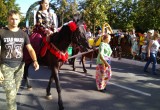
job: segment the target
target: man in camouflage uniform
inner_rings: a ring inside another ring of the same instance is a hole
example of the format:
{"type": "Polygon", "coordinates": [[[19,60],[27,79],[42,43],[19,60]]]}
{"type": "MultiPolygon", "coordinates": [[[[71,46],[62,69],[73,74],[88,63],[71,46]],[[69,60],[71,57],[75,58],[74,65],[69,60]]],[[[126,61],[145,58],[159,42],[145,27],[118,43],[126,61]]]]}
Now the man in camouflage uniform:
{"type": "Polygon", "coordinates": [[[30,55],[33,60],[33,66],[35,67],[35,71],[39,69],[39,65],[37,61],[37,58],[35,52],[30,43],[29,38],[26,33],[19,29],[18,25],[20,21],[20,16],[18,12],[13,10],[11,10],[8,15],[8,27],[5,28],[0,30],[0,70],[0,83],[2,83],[2,85],[5,91],[6,95],[6,101],[8,106],[8,110],[17,110],[16,103],[16,96],[22,79],[24,67],[23,56],[23,49],[25,45],[30,55]]]}

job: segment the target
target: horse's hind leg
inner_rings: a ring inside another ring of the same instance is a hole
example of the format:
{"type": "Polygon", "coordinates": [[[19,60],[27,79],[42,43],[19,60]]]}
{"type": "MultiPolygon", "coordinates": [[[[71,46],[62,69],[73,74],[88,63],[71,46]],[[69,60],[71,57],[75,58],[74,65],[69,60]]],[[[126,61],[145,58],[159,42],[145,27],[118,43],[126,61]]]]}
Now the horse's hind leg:
{"type": "Polygon", "coordinates": [[[27,89],[30,90],[32,90],[32,87],[29,82],[28,75],[28,71],[30,64],[25,64],[24,69],[23,81],[24,80],[22,83],[22,85],[25,85],[23,86],[27,85],[27,89]]]}
{"type": "Polygon", "coordinates": [[[76,70],[75,65],[75,58],[72,58],[72,63],[73,71],[75,71],[76,70]]]}
{"type": "Polygon", "coordinates": [[[121,60],[122,56],[122,49],[120,45],[118,48],[118,56],[119,56],[118,60],[121,60]]]}
{"type": "Polygon", "coordinates": [[[85,67],[85,56],[82,56],[81,59],[82,64],[84,73],[87,73],[87,71],[85,67]]]}

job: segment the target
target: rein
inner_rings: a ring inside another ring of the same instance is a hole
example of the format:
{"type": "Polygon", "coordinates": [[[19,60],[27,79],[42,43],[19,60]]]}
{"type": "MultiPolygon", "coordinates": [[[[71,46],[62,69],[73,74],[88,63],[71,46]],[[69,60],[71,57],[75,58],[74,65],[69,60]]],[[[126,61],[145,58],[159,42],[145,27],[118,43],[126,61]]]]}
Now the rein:
{"type": "Polygon", "coordinates": [[[72,56],[67,59],[75,58],[80,56],[94,51],[99,49],[99,47],[97,47],[97,48],[89,50],[90,51],[80,53],[72,56]]]}

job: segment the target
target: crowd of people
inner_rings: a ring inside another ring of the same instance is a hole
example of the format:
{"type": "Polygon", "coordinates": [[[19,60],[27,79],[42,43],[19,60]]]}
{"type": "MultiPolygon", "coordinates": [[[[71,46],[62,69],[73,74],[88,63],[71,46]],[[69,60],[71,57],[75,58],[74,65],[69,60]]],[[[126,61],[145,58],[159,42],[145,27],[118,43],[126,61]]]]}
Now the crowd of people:
{"type": "MultiPolygon", "coordinates": [[[[147,32],[141,33],[140,32],[136,33],[134,29],[130,31],[124,32],[123,33],[121,29],[118,30],[118,31],[113,34],[115,35],[113,36],[118,37],[118,44],[116,45],[120,44],[121,38],[122,37],[125,35],[126,37],[127,35],[128,41],[129,42],[131,43],[131,51],[132,59],[135,60],[137,58],[141,60],[142,61],[147,61],[147,57],[148,49],[149,41],[152,40],[153,40],[154,36],[157,35],[158,35],[159,38],[159,31],[157,30],[148,30],[147,32]]],[[[92,38],[96,39],[95,40],[96,42],[98,38],[103,35],[102,30],[100,29],[98,29],[95,35],[95,37],[93,37],[93,35],[90,31],[90,29],[87,29],[86,35],[87,37],[87,39],[92,38]]],[[[157,40],[160,45],[160,39],[157,39],[157,40]]]]}

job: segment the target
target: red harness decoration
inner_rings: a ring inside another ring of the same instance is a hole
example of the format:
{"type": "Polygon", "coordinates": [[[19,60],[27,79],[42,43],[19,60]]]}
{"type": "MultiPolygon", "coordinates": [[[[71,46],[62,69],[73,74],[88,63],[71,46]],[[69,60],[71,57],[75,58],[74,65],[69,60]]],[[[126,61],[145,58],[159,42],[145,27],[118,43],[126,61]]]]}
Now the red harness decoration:
{"type": "Polygon", "coordinates": [[[53,43],[49,43],[46,41],[46,37],[43,37],[43,41],[44,45],[41,50],[41,54],[40,54],[42,58],[46,53],[47,49],[54,55],[59,59],[65,62],[66,61],[68,60],[68,55],[69,57],[68,52],[64,53],[62,52],[58,49],[57,49],[53,43]]]}
{"type": "MultiPolygon", "coordinates": [[[[41,53],[40,54],[42,58],[46,53],[47,49],[54,55],[59,59],[63,61],[67,61],[68,59],[68,55],[69,57],[68,52],[64,53],[59,50],[53,43],[49,43],[46,41],[46,37],[43,37],[43,41],[44,45],[41,50],[41,53]]],[[[68,25],[70,29],[73,33],[77,28],[77,27],[76,23],[72,21],[71,23],[70,21],[68,25]]]]}

